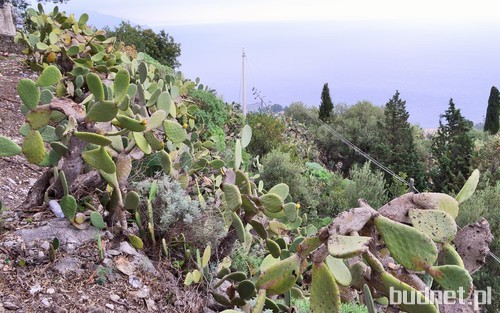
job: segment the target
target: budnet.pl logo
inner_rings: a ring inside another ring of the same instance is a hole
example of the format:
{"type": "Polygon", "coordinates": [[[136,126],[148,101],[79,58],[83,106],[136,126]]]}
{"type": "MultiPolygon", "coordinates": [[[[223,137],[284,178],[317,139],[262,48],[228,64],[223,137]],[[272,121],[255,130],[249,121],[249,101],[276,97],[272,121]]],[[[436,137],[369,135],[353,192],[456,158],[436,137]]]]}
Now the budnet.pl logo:
{"type": "Polygon", "coordinates": [[[443,291],[437,290],[432,290],[428,288],[425,288],[424,292],[410,291],[412,292],[396,290],[390,286],[389,303],[395,305],[404,304],[408,305],[419,304],[426,304],[433,303],[437,305],[444,304],[454,304],[456,303],[472,305],[475,311],[479,311],[480,305],[491,304],[492,291],[490,286],[485,290],[474,290],[472,297],[466,298],[467,294],[461,286],[458,291],[448,290],[443,291]]]}

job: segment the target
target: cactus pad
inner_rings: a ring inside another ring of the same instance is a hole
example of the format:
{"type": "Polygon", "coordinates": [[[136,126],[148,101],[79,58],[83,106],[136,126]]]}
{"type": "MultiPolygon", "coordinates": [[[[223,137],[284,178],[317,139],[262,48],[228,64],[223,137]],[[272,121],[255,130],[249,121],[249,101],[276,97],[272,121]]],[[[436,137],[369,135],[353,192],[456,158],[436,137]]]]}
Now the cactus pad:
{"type": "Polygon", "coordinates": [[[236,139],[234,157],[234,169],[237,170],[240,168],[242,161],[242,148],[240,139],[236,139]]]}
{"type": "Polygon", "coordinates": [[[434,266],[430,267],[427,271],[440,286],[446,290],[451,290],[457,292],[464,290],[463,299],[468,299],[473,286],[472,283],[472,279],[468,271],[462,267],[455,265],[445,265],[441,266],[434,266]]]}
{"type": "Polygon", "coordinates": [[[301,274],[301,266],[303,261],[302,257],[297,254],[293,254],[293,255],[283,260],[279,261],[263,270],[258,278],[256,282],[256,287],[259,289],[266,289],[268,295],[281,294],[291,289],[301,274]]]}
{"type": "Polygon", "coordinates": [[[170,140],[174,143],[178,143],[182,142],[187,138],[187,134],[185,129],[178,123],[173,121],[167,120],[166,119],[163,123],[164,130],[168,140],[170,140]]]}
{"type": "Polygon", "coordinates": [[[90,218],[91,224],[98,229],[103,229],[107,226],[106,225],[101,214],[99,212],[93,211],[92,213],[91,211],[90,218]]]}
{"type": "Polygon", "coordinates": [[[325,260],[325,262],[334,277],[336,282],[343,286],[350,286],[350,285],[352,281],[352,276],[350,271],[342,259],[332,257],[331,255],[328,255],[325,260]]]}
{"type": "Polygon", "coordinates": [[[458,217],[459,208],[459,204],[457,200],[446,194],[438,193],[422,192],[424,193],[414,194],[412,197],[413,202],[419,205],[425,209],[435,209],[444,211],[450,214],[454,218],[458,217]]]}
{"type": "Polygon", "coordinates": [[[276,213],[280,212],[283,208],[283,201],[281,197],[277,194],[273,193],[268,193],[266,194],[261,196],[259,199],[263,208],[264,209],[272,213],[276,213]]]}
{"type": "Polygon", "coordinates": [[[278,195],[284,200],[288,197],[289,193],[289,186],[283,183],[281,183],[272,187],[268,192],[269,193],[274,193],[278,195]]]}
{"type": "Polygon", "coordinates": [[[223,185],[224,190],[224,194],[228,207],[231,211],[235,211],[241,207],[242,203],[242,199],[241,194],[237,186],[232,184],[227,183],[223,185]]]}
{"type": "Polygon", "coordinates": [[[146,129],[147,131],[155,129],[161,126],[162,126],[163,123],[167,116],[166,112],[163,110],[159,110],[155,112],[154,112],[151,116],[147,118],[147,125],[146,123],[147,128],[146,129]]]}
{"type": "Polygon", "coordinates": [[[442,250],[439,254],[439,258],[438,260],[440,265],[456,265],[461,267],[464,268],[464,263],[461,257],[455,249],[450,243],[446,243],[442,246],[442,250]]]}
{"type": "Polygon", "coordinates": [[[478,169],[475,169],[470,176],[456,197],[456,200],[460,203],[461,203],[469,199],[474,193],[478,184],[480,176],[480,173],[478,169]]]}
{"type": "Polygon", "coordinates": [[[242,130],[241,135],[241,144],[242,148],[246,148],[250,142],[251,140],[252,134],[252,130],[250,126],[249,125],[245,125],[242,130]]]}
{"type": "Polygon", "coordinates": [[[331,255],[338,258],[347,258],[352,257],[358,255],[362,253],[368,249],[367,245],[371,241],[372,237],[352,236],[334,235],[330,235],[328,239],[328,250],[331,255]]]}
{"type": "Polygon", "coordinates": [[[46,67],[42,72],[37,81],[36,84],[41,87],[46,87],[51,86],[57,83],[61,80],[62,76],[61,72],[59,70],[56,66],[51,65],[51,66],[46,67]]]}
{"type": "Polygon", "coordinates": [[[105,146],[109,145],[112,141],[108,138],[102,135],[96,134],[98,133],[86,132],[79,132],[77,131],[73,133],[76,137],[80,139],[93,144],[105,146]]]}
{"type": "Polygon", "coordinates": [[[31,110],[35,109],[37,107],[40,100],[41,94],[40,90],[37,86],[32,80],[28,79],[21,79],[17,85],[17,89],[20,99],[21,97],[22,102],[25,106],[31,110]]]}
{"type": "Polygon", "coordinates": [[[127,94],[130,82],[130,76],[128,71],[124,69],[120,69],[116,74],[113,84],[114,94],[115,101],[118,103],[121,103],[127,94]]]}
{"type": "Polygon", "coordinates": [[[89,164],[95,168],[103,171],[109,174],[112,174],[116,172],[116,166],[104,147],[102,145],[101,148],[85,151],[82,154],[82,158],[89,164]]]}
{"type": "Polygon", "coordinates": [[[133,247],[139,250],[143,249],[144,245],[143,242],[140,237],[139,237],[135,235],[131,234],[130,236],[129,234],[129,240],[133,247]]]}
{"type": "Polygon", "coordinates": [[[72,196],[70,195],[66,195],[61,198],[60,203],[61,208],[66,218],[70,220],[71,222],[74,218],[76,213],[77,205],[76,199],[72,196]]]}
{"type": "Polygon", "coordinates": [[[364,302],[368,310],[368,313],[377,313],[371,292],[369,287],[367,286],[369,285],[364,284],[363,286],[363,290],[364,302]]]}
{"type": "Polygon", "coordinates": [[[125,198],[124,205],[125,205],[125,209],[129,211],[135,211],[139,205],[140,201],[140,197],[138,193],[134,191],[129,191],[131,192],[128,192],[125,198]]]}
{"type": "Polygon", "coordinates": [[[50,120],[51,112],[49,108],[45,106],[44,107],[40,107],[36,108],[28,113],[26,117],[26,118],[32,129],[39,129],[43,127],[47,126],[50,120]]]}
{"type": "Polygon", "coordinates": [[[152,150],[152,149],[147,140],[143,134],[139,132],[132,132],[132,136],[136,144],[139,148],[142,151],[146,154],[151,154],[152,150]]]}
{"type": "Polygon", "coordinates": [[[249,280],[242,280],[238,285],[236,289],[238,292],[239,296],[243,299],[249,299],[255,296],[255,286],[253,282],[249,280]]]}
{"type": "Polygon", "coordinates": [[[392,257],[399,263],[408,269],[417,271],[421,271],[435,263],[438,253],[436,246],[430,238],[422,232],[414,228],[391,220],[380,215],[375,218],[375,225],[378,231],[381,235],[389,250],[392,257]]]}
{"type": "Polygon", "coordinates": [[[440,243],[451,242],[457,233],[457,226],[454,219],[446,212],[438,210],[427,210],[413,209],[409,211],[409,216],[413,225],[413,227],[421,231],[430,237],[434,241],[440,243]]]}
{"type": "Polygon", "coordinates": [[[46,153],[44,145],[43,140],[39,131],[35,130],[31,130],[25,138],[22,147],[22,151],[26,158],[30,163],[38,164],[43,161],[46,153]]]}
{"type": "Polygon", "coordinates": [[[165,150],[161,150],[160,153],[161,167],[162,165],[163,170],[167,175],[171,173],[172,169],[172,161],[170,156],[165,150]]]}
{"type": "Polygon", "coordinates": [[[131,131],[136,132],[142,132],[146,130],[147,128],[147,121],[145,120],[137,120],[124,115],[117,115],[116,118],[117,119],[119,123],[121,128],[125,128],[131,131]]]}
{"type": "Polygon", "coordinates": [[[6,157],[13,156],[19,154],[22,150],[20,146],[15,143],[15,142],[8,138],[0,135],[0,157],[6,157]]]}
{"type": "MultiPolygon", "coordinates": [[[[407,299],[416,299],[416,304],[401,304],[400,307],[405,311],[409,313],[438,313],[439,311],[437,307],[433,304],[430,299],[425,296],[424,294],[405,283],[396,278],[387,272],[383,271],[380,275],[380,279],[385,289],[386,294],[389,295],[389,291],[391,287],[396,291],[401,292],[399,295],[403,294],[405,291],[407,295],[407,299]],[[416,295],[412,298],[410,298],[412,294],[416,295]]],[[[402,301],[401,297],[395,296],[396,301],[402,301]]]]}
{"type": "Polygon", "coordinates": [[[93,95],[95,100],[98,101],[102,101],[105,99],[104,90],[102,82],[100,78],[97,74],[93,73],[90,73],[86,75],[87,85],[90,91],[93,95]]]}
{"type": "Polygon", "coordinates": [[[313,263],[312,268],[312,274],[311,293],[310,302],[311,312],[325,313],[330,312],[341,312],[341,306],[340,293],[336,282],[326,263],[321,262],[320,264],[313,263]]]}
{"type": "Polygon", "coordinates": [[[245,228],[239,216],[236,212],[233,211],[231,215],[232,215],[232,220],[233,220],[232,224],[235,229],[239,239],[242,244],[245,240],[245,235],[246,233],[245,228]]]}
{"type": "Polygon", "coordinates": [[[270,253],[274,258],[279,258],[281,254],[281,250],[280,246],[276,242],[271,239],[267,238],[269,239],[266,239],[266,246],[270,253]]]}
{"type": "Polygon", "coordinates": [[[119,109],[113,101],[102,100],[104,101],[99,101],[94,104],[87,113],[86,120],[90,122],[108,122],[114,119],[119,109]]]}
{"type": "Polygon", "coordinates": [[[298,211],[295,203],[291,202],[284,205],[284,212],[288,220],[288,221],[292,223],[296,221],[298,216],[297,215],[298,211]]]}

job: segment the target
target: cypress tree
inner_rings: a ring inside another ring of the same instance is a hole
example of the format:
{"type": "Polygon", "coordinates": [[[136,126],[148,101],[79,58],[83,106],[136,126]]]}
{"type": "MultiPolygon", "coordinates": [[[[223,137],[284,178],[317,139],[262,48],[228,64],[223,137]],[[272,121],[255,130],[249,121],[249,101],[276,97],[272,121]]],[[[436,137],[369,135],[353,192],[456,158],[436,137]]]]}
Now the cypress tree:
{"type": "Polygon", "coordinates": [[[331,118],[333,109],[333,104],[330,95],[329,86],[328,88],[328,83],[325,83],[322,90],[321,97],[321,103],[319,109],[319,117],[322,121],[327,122],[331,118]]]}
{"type": "Polygon", "coordinates": [[[380,138],[381,142],[376,150],[377,157],[397,174],[401,173],[405,173],[408,178],[414,178],[416,189],[422,189],[426,187],[423,165],[419,158],[414,142],[412,127],[408,121],[409,115],[406,109],[406,101],[400,99],[398,90],[385,106],[384,113],[385,117],[383,122],[379,123],[380,131],[380,138]]]}
{"type": "Polygon", "coordinates": [[[440,120],[438,130],[432,141],[432,153],[435,163],[435,167],[432,173],[433,182],[435,191],[439,191],[447,193],[455,193],[459,191],[469,176],[471,172],[473,149],[473,141],[469,133],[473,124],[462,116],[460,110],[456,109],[452,99],[450,98],[449,107],[441,117],[445,119],[446,123],[444,123],[440,120]]]}
{"type": "Polygon", "coordinates": [[[500,93],[498,89],[494,86],[492,86],[490,93],[486,115],[484,127],[484,132],[489,132],[494,135],[499,131],[500,124],[499,120],[500,114],[500,93]]]}

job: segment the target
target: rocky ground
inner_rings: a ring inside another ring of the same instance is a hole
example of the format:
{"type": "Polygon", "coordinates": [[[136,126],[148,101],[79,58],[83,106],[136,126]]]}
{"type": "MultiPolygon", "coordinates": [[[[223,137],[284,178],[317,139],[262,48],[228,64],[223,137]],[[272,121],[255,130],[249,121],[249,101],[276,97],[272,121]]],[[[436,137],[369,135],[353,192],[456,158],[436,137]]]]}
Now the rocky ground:
{"type": "MultiPolygon", "coordinates": [[[[164,261],[154,254],[148,256],[132,247],[120,236],[108,231],[99,231],[91,226],[85,230],[77,230],[64,219],[58,219],[45,207],[22,209],[20,207],[30,188],[45,169],[26,163],[22,156],[0,159],[0,198],[4,207],[0,216],[0,312],[188,312],[212,312],[206,308],[208,293],[200,287],[194,286],[187,288],[183,286],[183,278],[164,261]],[[60,241],[60,247],[52,258],[50,251],[52,240],[57,237],[60,241]],[[102,250],[97,246],[100,236],[102,250]]],[[[23,142],[18,130],[25,120],[19,109],[21,103],[15,89],[20,78],[36,78],[37,74],[24,67],[21,54],[0,55],[0,134],[14,139],[19,145],[23,142]]]]}

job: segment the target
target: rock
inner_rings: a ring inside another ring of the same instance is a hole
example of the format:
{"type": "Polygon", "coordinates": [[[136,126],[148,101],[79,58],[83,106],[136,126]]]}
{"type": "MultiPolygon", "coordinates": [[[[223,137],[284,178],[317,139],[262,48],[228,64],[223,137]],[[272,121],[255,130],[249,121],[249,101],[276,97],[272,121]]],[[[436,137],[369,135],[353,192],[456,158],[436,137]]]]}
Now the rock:
{"type": "Polygon", "coordinates": [[[47,225],[33,229],[23,229],[15,232],[16,235],[20,235],[23,241],[28,242],[36,240],[44,240],[51,241],[56,237],[60,240],[61,246],[64,250],[68,249],[72,251],[82,245],[94,240],[96,235],[99,231],[92,227],[85,230],[79,230],[73,227],[67,219],[62,219],[56,218],[48,221],[47,225]]]}
{"type": "Polygon", "coordinates": [[[56,264],[54,265],[54,269],[63,275],[65,275],[70,272],[74,272],[81,273],[84,271],[81,268],[81,261],[78,259],[74,257],[65,257],[59,260],[58,260],[56,264]]]}
{"type": "Polygon", "coordinates": [[[10,310],[18,310],[19,308],[20,307],[15,304],[11,302],[7,301],[2,303],[4,304],[3,305],[5,309],[10,310]]]}
{"type": "Polygon", "coordinates": [[[111,250],[107,250],[106,253],[111,256],[117,256],[121,254],[121,252],[117,250],[109,249],[111,250]]]}
{"type": "Polygon", "coordinates": [[[38,254],[38,259],[42,259],[46,256],[45,255],[43,251],[39,251],[38,254]]]}
{"type": "Polygon", "coordinates": [[[29,291],[31,295],[33,295],[41,291],[42,289],[39,283],[35,284],[35,285],[31,287],[29,291]]]}
{"type": "Polygon", "coordinates": [[[48,299],[44,297],[44,298],[41,299],[42,304],[46,307],[49,307],[50,306],[50,302],[49,299],[48,299]]]}
{"type": "Polygon", "coordinates": [[[16,244],[16,242],[12,241],[7,241],[3,243],[3,246],[6,248],[11,248],[15,246],[16,244]]]}
{"type": "Polygon", "coordinates": [[[50,246],[49,242],[47,241],[43,241],[43,242],[40,246],[41,248],[45,250],[49,250],[50,246]]]}
{"type": "Polygon", "coordinates": [[[135,291],[130,291],[129,290],[128,295],[136,298],[145,298],[149,296],[149,291],[150,293],[149,287],[145,286],[140,289],[135,291]]]}
{"type": "Polygon", "coordinates": [[[134,288],[140,288],[142,285],[142,281],[139,277],[131,275],[130,277],[129,275],[129,282],[132,286],[134,288]]]}
{"type": "Polygon", "coordinates": [[[114,310],[114,305],[113,304],[109,304],[109,303],[105,305],[108,309],[113,310],[114,310]]]}
{"type": "Polygon", "coordinates": [[[115,294],[111,294],[110,297],[111,300],[115,302],[118,302],[120,300],[120,296],[119,296],[115,294]]]}
{"type": "Polygon", "coordinates": [[[114,262],[117,269],[121,272],[129,276],[134,274],[136,269],[134,265],[128,261],[125,257],[119,257],[114,262]]]}
{"type": "Polygon", "coordinates": [[[53,288],[48,288],[46,292],[48,294],[54,294],[55,293],[55,289],[53,288]]]}
{"type": "Polygon", "coordinates": [[[53,212],[56,217],[60,218],[64,218],[65,216],[57,200],[50,200],[49,203],[49,209],[53,212]]]}
{"type": "Polygon", "coordinates": [[[129,243],[124,241],[125,242],[120,242],[119,249],[120,252],[131,255],[137,255],[138,253],[136,249],[132,247],[129,243]]]}
{"type": "Polygon", "coordinates": [[[145,299],[145,301],[148,311],[158,311],[158,309],[154,300],[149,298],[147,299],[145,299]]]}

